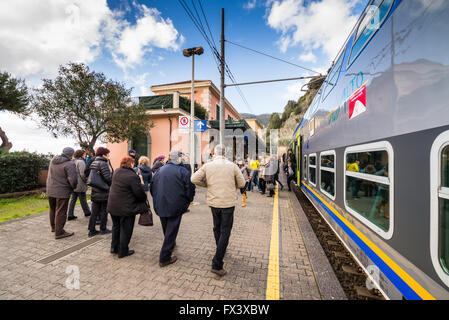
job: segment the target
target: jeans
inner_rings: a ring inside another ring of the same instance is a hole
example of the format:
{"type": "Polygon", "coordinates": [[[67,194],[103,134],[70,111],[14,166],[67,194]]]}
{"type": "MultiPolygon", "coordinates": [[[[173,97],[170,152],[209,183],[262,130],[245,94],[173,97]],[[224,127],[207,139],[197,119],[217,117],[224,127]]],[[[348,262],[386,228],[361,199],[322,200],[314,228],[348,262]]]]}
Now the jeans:
{"type": "Polygon", "coordinates": [[[98,215],[100,218],[100,228],[101,232],[106,230],[107,220],[107,201],[95,202],[97,201],[92,201],[92,213],[90,217],[89,222],[88,230],[91,231],[95,231],[96,219],[98,215]]]}
{"type": "Polygon", "coordinates": [[[258,185],[258,180],[259,180],[258,178],[259,170],[254,170],[253,173],[252,178],[250,184],[250,191],[254,191],[253,190],[254,185],[258,185]]]}
{"type": "Polygon", "coordinates": [[[233,220],[234,212],[235,207],[225,208],[217,208],[211,207],[211,212],[212,210],[214,228],[213,228],[216,245],[217,246],[215,255],[212,261],[212,269],[219,270],[223,269],[223,261],[229,241],[230,236],[233,224],[233,220]]]}
{"type": "Polygon", "coordinates": [[[68,213],[69,218],[74,216],[74,210],[76,203],[78,197],[80,199],[80,203],[83,210],[85,216],[87,216],[91,215],[91,211],[87,202],[86,196],[86,192],[73,192],[71,196],[68,213]]]}

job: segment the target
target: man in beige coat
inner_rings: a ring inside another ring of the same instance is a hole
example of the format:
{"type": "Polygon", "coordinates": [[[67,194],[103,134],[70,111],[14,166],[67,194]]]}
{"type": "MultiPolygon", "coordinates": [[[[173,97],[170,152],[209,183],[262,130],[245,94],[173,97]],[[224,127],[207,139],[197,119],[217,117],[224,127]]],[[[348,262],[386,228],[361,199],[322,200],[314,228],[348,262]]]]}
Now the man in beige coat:
{"type": "Polygon", "coordinates": [[[246,182],[238,166],[225,158],[226,150],[223,145],[217,145],[214,150],[215,151],[213,160],[202,166],[197,172],[192,175],[191,180],[195,185],[207,188],[206,200],[212,211],[214,228],[213,228],[215,240],[217,246],[216,253],[213,259],[211,272],[221,276],[225,275],[226,271],[223,268],[223,260],[229,240],[232,228],[234,212],[237,198],[237,190],[244,187],[246,182]]]}

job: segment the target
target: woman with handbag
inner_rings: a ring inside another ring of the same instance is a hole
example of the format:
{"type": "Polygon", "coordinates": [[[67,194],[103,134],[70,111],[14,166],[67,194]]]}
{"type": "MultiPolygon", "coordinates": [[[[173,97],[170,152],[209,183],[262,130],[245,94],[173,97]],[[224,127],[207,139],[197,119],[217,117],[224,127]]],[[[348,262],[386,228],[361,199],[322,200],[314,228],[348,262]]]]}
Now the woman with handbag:
{"type": "Polygon", "coordinates": [[[121,159],[120,166],[115,172],[112,179],[112,183],[109,194],[107,210],[111,215],[113,224],[112,229],[111,253],[117,253],[119,258],[122,258],[133,254],[135,250],[129,250],[128,246],[133,232],[135,221],[135,216],[138,214],[149,213],[149,207],[146,194],[139,178],[133,170],[134,164],[134,158],[127,156],[121,159]]]}
{"type": "Polygon", "coordinates": [[[96,156],[89,168],[90,171],[87,184],[92,187],[91,197],[92,205],[92,213],[89,222],[89,237],[95,236],[99,233],[96,229],[95,225],[96,225],[97,216],[100,216],[100,233],[103,234],[111,233],[111,230],[107,229],[107,204],[110,186],[112,181],[113,171],[109,158],[110,150],[103,147],[98,147],[95,153],[96,156]]]}

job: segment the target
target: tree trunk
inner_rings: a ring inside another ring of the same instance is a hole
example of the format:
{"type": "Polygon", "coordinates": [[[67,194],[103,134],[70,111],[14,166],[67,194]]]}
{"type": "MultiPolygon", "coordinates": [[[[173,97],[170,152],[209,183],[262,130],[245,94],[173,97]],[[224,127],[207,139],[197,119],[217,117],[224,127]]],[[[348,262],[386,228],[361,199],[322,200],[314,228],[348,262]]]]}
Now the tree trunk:
{"type": "Polygon", "coordinates": [[[0,145],[0,149],[2,149],[6,151],[7,153],[11,149],[13,145],[12,144],[8,139],[5,132],[0,128],[0,137],[2,141],[2,144],[0,145]]]}

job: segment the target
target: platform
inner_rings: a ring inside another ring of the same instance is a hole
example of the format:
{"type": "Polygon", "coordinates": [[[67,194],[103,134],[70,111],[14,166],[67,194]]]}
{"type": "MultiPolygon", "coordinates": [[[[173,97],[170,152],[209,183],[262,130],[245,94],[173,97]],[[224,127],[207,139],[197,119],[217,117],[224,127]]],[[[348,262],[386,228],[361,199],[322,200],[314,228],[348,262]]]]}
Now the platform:
{"type": "MultiPolygon", "coordinates": [[[[80,207],[76,207],[77,220],[67,222],[65,229],[76,232],[74,236],[59,240],[54,240],[54,234],[50,232],[48,213],[41,214],[10,222],[0,224],[0,300],[21,299],[88,299],[126,299],[249,300],[320,300],[347,299],[325,255],[293,193],[286,191],[282,191],[277,192],[273,199],[255,192],[248,192],[247,206],[243,208],[239,204],[236,208],[233,228],[223,267],[229,272],[221,279],[209,271],[215,250],[212,215],[205,202],[205,188],[197,188],[195,202],[190,211],[183,216],[175,250],[178,262],[163,268],[159,268],[158,259],[163,237],[159,218],[154,214],[154,227],[144,227],[136,224],[130,246],[137,253],[122,260],[109,253],[111,236],[102,234],[88,239],[87,232],[88,218],[84,217],[80,207]],[[79,274],[79,287],[73,285],[79,274]]],[[[111,227],[110,217],[107,226],[111,227]]]]}

